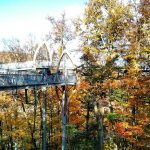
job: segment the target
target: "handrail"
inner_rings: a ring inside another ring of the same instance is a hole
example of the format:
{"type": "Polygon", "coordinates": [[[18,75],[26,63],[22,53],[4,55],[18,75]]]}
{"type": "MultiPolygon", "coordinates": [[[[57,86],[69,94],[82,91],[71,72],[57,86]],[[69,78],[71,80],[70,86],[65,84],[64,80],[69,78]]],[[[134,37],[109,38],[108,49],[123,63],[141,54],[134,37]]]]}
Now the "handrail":
{"type": "Polygon", "coordinates": [[[33,75],[25,74],[27,75],[13,74],[0,74],[0,88],[7,87],[11,87],[28,86],[33,86],[37,85],[40,86],[45,85],[62,84],[71,84],[75,85],[76,83],[76,75],[74,74],[67,74],[67,76],[62,75],[64,74],[58,75],[60,74],[44,75],[33,75]]]}

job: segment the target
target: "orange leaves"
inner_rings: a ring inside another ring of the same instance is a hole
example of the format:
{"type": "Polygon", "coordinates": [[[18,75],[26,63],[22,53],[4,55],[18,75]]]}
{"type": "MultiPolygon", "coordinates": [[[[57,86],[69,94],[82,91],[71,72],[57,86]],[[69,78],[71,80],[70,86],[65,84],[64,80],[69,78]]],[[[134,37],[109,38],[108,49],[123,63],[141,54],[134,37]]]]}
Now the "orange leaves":
{"type": "Polygon", "coordinates": [[[121,87],[122,83],[120,80],[107,80],[103,83],[103,87],[106,89],[116,89],[121,87]]]}
{"type": "Polygon", "coordinates": [[[117,123],[115,124],[118,135],[123,136],[125,132],[125,128],[123,123],[117,123]]]}
{"type": "Polygon", "coordinates": [[[125,77],[122,81],[122,86],[128,88],[137,87],[138,89],[139,85],[138,81],[135,77],[135,79],[132,78],[132,79],[128,77],[125,77]]]}
{"type": "Polygon", "coordinates": [[[78,87],[79,90],[88,90],[90,87],[89,83],[85,81],[81,81],[78,87]]]}
{"type": "MultiPolygon", "coordinates": [[[[98,72],[93,69],[92,72],[88,78],[92,86],[86,83],[81,83],[79,90],[83,90],[82,97],[83,102],[85,98],[86,98],[97,103],[98,102],[99,107],[106,106],[109,104],[112,113],[116,113],[122,116],[113,121],[108,123],[112,123],[111,129],[118,134],[118,139],[121,137],[125,138],[129,145],[135,143],[140,139],[145,138],[146,133],[145,135],[144,131],[147,127],[149,120],[149,108],[150,90],[149,86],[150,84],[149,73],[145,72],[142,72],[141,68],[148,68],[149,64],[148,51],[145,52],[145,49],[148,50],[149,46],[147,41],[148,25],[149,22],[145,23],[147,18],[143,8],[147,8],[147,1],[139,1],[140,10],[135,13],[140,14],[138,18],[135,20],[135,14],[133,11],[133,7],[138,8],[138,6],[128,5],[125,6],[117,1],[106,2],[106,1],[91,0],[89,4],[95,4],[93,5],[88,5],[89,10],[87,9],[88,14],[85,18],[91,20],[85,25],[88,29],[85,35],[88,35],[85,42],[88,46],[84,47],[87,49],[88,53],[92,54],[93,48],[91,50],[91,47],[97,48],[98,47],[100,51],[99,43],[96,43],[97,39],[95,37],[100,36],[99,41],[102,36],[96,31],[101,31],[106,37],[107,41],[105,45],[104,49],[108,49],[107,55],[104,55],[105,63],[107,63],[102,66],[98,66],[101,68],[98,72]],[[103,10],[107,9],[108,16],[104,19],[104,23],[96,18],[93,14],[98,13],[102,6],[105,6],[103,10]],[[120,52],[120,48],[122,53],[117,53],[122,60],[123,66],[119,67],[114,63],[117,59],[113,56],[116,52],[120,52]],[[107,91],[106,97],[108,97],[108,100],[102,99],[101,94],[102,91],[107,91]],[[101,82],[99,83],[96,89],[92,79],[96,79],[97,82],[101,82]],[[101,3],[101,5],[97,4],[101,3]],[[92,12],[92,14],[88,12],[92,12]]],[[[95,65],[91,66],[89,62],[89,70],[87,68],[87,73],[95,65]]],[[[95,106],[97,113],[98,109],[95,106]]],[[[121,140],[119,144],[122,144],[121,140]]]]}
{"type": "Polygon", "coordinates": [[[115,124],[116,130],[119,136],[132,140],[131,139],[135,137],[133,136],[140,136],[144,133],[143,129],[141,125],[136,125],[132,126],[134,125],[129,125],[129,123],[127,122],[120,122],[115,124]]]}
{"type": "Polygon", "coordinates": [[[76,125],[80,125],[81,126],[85,121],[86,120],[77,114],[71,114],[70,117],[69,121],[71,122],[69,123],[76,125]]]}
{"type": "Polygon", "coordinates": [[[136,115],[136,119],[138,120],[139,124],[143,126],[147,126],[149,124],[150,120],[150,118],[144,114],[140,114],[142,115],[136,115]]]}
{"type": "Polygon", "coordinates": [[[141,135],[144,133],[143,129],[141,125],[137,125],[130,128],[131,131],[132,129],[133,134],[136,135],[140,136],[141,135]]]}
{"type": "Polygon", "coordinates": [[[114,80],[110,83],[110,87],[113,89],[119,88],[121,85],[121,81],[119,80],[114,80]]]}
{"type": "Polygon", "coordinates": [[[71,124],[75,124],[82,125],[84,121],[84,120],[83,116],[82,118],[83,112],[84,111],[82,107],[81,100],[80,102],[76,96],[77,96],[77,93],[73,93],[75,94],[73,98],[73,96],[70,97],[69,107],[70,117],[69,115],[69,120],[71,124]]]}
{"type": "Polygon", "coordinates": [[[78,114],[82,112],[81,106],[81,102],[78,100],[74,99],[70,99],[69,106],[69,110],[73,113],[77,112],[76,113],[78,114]]]}
{"type": "Polygon", "coordinates": [[[127,129],[129,127],[129,123],[127,122],[124,122],[120,123],[116,123],[116,127],[118,128],[127,129]]]}

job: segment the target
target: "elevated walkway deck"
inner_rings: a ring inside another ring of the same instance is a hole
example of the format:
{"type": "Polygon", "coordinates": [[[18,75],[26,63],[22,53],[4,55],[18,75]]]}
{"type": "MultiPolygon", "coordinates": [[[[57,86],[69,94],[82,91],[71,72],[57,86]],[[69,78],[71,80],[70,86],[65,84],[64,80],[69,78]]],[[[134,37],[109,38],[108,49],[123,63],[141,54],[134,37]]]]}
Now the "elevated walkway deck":
{"type": "Polygon", "coordinates": [[[16,63],[1,64],[0,67],[0,91],[5,90],[31,88],[37,86],[59,85],[75,85],[76,83],[76,67],[73,63],[73,62],[68,53],[64,51],[56,64],[52,61],[51,50],[47,46],[49,60],[38,60],[35,58],[39,55],[37,55],[39,52],[43,47],[43,42],[37,49],[34,56],[33,61],[20,62],[16,63]]]}
{"type": "Polygon", "coordinates": [[[44,75],[37,75],[19,74],[0,74],[0,90],[3,91],[1,90],[18,89],[31,88],[36,86],[40,86],[57,85],[75,85],[76,83],[76,75],[72,74],[68,74],[64,76],[65,75],[58,75],[58,74],[42,76],[44,75]]]}

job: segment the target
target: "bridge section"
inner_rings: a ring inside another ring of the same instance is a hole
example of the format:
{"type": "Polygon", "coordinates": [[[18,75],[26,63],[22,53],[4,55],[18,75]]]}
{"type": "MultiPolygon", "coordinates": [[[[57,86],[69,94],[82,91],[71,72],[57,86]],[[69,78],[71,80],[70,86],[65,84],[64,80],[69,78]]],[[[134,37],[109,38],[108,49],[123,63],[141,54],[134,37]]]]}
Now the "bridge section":
{"type": "Polygon", "coordinates": [[[0,74],[0,90],[15,89],[22,89],[30,87],[52,85],[75,85],[76,83],[76,75],[74,74],[69,74],[65,75],[56,73],[57,74],[49,75],[37,75],[19,74],[0,74]]]}
{"type": "Polygon", "coordinates": [[[39,45],[40,46],[36,49],[33,61],[21,62],[17,63],[1,64],[0,67],[0,90],[19,89],[23,89],[28,87],[28,88],[37,86],[56,85],[62,85],[60,86],[67,85],[75,85],[76,83],[76,73],[75,71],[76,67],[73,63],[71,58],[70,57],[67,52],[64,51],[58,62],[53,67],[52,55],[53,55],[46,43],[43,43],[39,45]],[[42,50],[44,46],[44,50],[48,50],[48,60],[37,60],[38,53],[42,50]]]}

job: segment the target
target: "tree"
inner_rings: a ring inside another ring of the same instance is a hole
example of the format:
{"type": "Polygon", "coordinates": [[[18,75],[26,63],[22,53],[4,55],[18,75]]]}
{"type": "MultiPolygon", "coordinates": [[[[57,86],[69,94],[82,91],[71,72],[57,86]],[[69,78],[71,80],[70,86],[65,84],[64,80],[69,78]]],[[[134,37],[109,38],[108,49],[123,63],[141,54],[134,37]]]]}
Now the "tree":
{"type": "Polygon", "coordinates": [[[52,31],[47,35],[47,39],[51,41],[51,42],[55,44],[55,47],[58,43],[58,53],[60,57],[61,55],[66,48],[66,46],[68,42],[69,41],[70,41],[75,38],[74,35],[73,28],[70,28],[70,26],[74,26],[73,25],[70,20],[67,20],[64,12],[61,16],[61,18],[56,20],[56,19],[52,17],[48,17],[48,19],[50,22],[52,26],[52,31]]]}
{"type": "Polygon", "coordinates": [[[33,59],[35,52],[35,51],[38,46],[38,44],[36,38],[33,34],[29,34],[26,41],[25,42],[23,46],[23,50],[31,56],[27,58],[29,59],[27,60],[33,59]]]}
{"type": "Polygon", "coordinates": [[[9,62],[23,62],[29,60],[31,60],[33,56],[34,51],[35,53],[35,47],[36,49],[37,45],[33,39],[32,35],[30,35],[28,39],[28,41],[26,41],[26,42],[22,47],[20,40],[16,38],[8,39],[4,39],[2,40],[4,45],[5,51],[2,53],[6,53],[9,58],[9,62]]]}
{"type": "MultiPolygon", "coordinates": [[[[110,113],[106,116],[99,113],[99,117],[104,117],[104,120],[109,120],[108,128],[111,127],[113,140],[117,145],[119,149],[121,145],[124,147],[130,147],[134,148],[140,147],[140,143],[136,135],[133,135],[134,129],[139,128],[141,125],[145,130],[148,124],[142,124],[138,123],[135,125],[134,120],[130,119],[130,117],[135,118],[135,116],[140,117],[141,111],[139,110],[147,110],[147,104],[140,105],[138,96],[143,95],[140,88],[136,86],[144,86],[144,84],[142,85],[141,80],[144,81],[149,82],[148,75],[141,70],[143,60],[140,54],[144,54],[144,62],[147,64],[148,59],[147,54],[149,48],[148,35],[147,30],[143,30],[143,25],[138,20],[144,20],[144,23],[148,21],[144,15],[143,10],[144,7],[147,7],[144,10],[148,10],[147,1],[140,3],[139,7],[142,12],[142,17],[134,11],[134,8],[138,8],[138,5],[131,5],[133,4],[126,5],[116,0],[109,1],[97,0],[90,0],[85,10],[84,26],[84,31],[81,30],[83,42],[83,49],[84,53],[83,58],[85,63],[82,69],[80,70],[82,74],[91,87],[89,91],[87,92],[88,98],[92,97],[94,106],[97,107],[95,104],[97,104],[97,99],[102,102],[103,93],[107,97],[108,105],[110,108],[110,113]],[[123,139],[119,138],[120,134],[125,132],[128,128],[131,132],[126,134],[123,139]],[[119,128],[118,123],[121,119],[122,126],[119,128]],[[126,128],[122,131],[116,131],[117,129],[123,129],[123,125],[126,128]],[[141,77],[144,73],[146,77],[141,77]],[[120,117],[124,116],[123,119],[120,117]],[[116,110],[119,108],[119,111],[116,110]]],[[[140,139],[147,135],[141,130],[140,134],[140,139]]],[[[103,105],[100,102],[99,111],[103,105]]],[[[146,112],[145,119],[149,120],[146,112]]],[[[146,97],[148,97],[148,91],[145,89],[147,92],[146,97]]],[[[100,145],[97,148],[103,149],[100,145]]],[[[107,126],[107,121],[103,124],[107,126]]],[[[102,137],[98,138],[101,142],[102,137]]],[[[142,146],[146,145],[146,141],[142,146]]],[[[103,130],[99,132],[102,134],[103,130]]]]}

